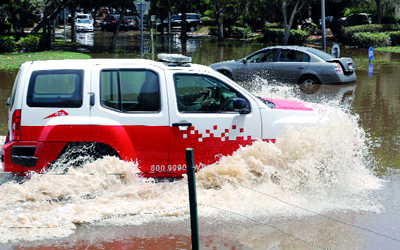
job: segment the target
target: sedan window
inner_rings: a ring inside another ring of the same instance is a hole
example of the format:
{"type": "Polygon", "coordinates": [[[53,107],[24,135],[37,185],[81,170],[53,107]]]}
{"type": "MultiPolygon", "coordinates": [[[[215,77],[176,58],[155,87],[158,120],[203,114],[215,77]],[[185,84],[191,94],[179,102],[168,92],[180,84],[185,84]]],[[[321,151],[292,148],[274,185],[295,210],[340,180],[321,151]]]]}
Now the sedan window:
{"type": "Polygon", "coordinates": [[[310,61],[310,57],[307,54],[303,53],[303,52],[290,50],[282,49],[278,60],[280,62],[308,62],[310,61]]]}
{"type": "Polygon", "coordinates": [[[271,62],[273,61],[277,51],[277,49],[271,49],[273,50],[269,50],[261,51],[261,52],[249,57],[247,60],[247,61],[251,63],[256,62],[271,62]]]}

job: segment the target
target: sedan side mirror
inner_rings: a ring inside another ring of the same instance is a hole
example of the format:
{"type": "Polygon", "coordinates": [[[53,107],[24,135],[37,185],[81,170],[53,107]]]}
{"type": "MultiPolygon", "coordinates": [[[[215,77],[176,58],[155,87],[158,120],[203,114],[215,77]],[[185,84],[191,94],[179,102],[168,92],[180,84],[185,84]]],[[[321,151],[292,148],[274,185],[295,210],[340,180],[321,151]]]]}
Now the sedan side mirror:
{"type": "Polygon", "coordinates": [[[241,98],[234,98],[233,101],[233,107],[235,111],[240,113],[241,114],[248,114],[250,113],[250,109],[247,102],[243,99],[241,98]]]}
{"type": "Polygon", "coordinates": [[[245,58],[243,58],[243,63],[246,64],[247,64],[247,59],[245,58]]]}

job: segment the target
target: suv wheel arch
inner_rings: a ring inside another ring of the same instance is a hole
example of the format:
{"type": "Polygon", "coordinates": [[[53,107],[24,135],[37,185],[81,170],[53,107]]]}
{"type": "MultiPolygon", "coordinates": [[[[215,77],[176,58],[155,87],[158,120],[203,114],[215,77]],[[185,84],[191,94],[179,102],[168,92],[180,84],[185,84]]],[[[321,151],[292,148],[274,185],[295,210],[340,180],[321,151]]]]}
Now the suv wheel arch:
{"type": "Polygon", "coordinates": [[[104,143],[92,142],[71,142],[66,145],[60,153],[55,161],[50,164],[49,169],[54,168],[59,168],[65,171],[66,173],[69,168],[75,168],[79,167],[88,162],[91,162],[102,158],[106,156],[113,156],[121,158],[117,151],[109,145],[104,143]]]}

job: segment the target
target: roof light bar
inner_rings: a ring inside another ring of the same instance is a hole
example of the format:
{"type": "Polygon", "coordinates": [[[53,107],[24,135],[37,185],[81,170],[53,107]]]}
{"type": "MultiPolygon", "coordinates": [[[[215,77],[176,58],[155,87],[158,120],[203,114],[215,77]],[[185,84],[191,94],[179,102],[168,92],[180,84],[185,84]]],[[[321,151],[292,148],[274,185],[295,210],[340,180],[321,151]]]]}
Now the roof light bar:
{"type": "Polygon", "coordinates": [[[179,54],[166,54],[162,53],[164,54],[158,54],[158,58],[162,61],[166,62],[179,63],[189,63],[193,60],[191,59],[193,58],[179,54]]]}

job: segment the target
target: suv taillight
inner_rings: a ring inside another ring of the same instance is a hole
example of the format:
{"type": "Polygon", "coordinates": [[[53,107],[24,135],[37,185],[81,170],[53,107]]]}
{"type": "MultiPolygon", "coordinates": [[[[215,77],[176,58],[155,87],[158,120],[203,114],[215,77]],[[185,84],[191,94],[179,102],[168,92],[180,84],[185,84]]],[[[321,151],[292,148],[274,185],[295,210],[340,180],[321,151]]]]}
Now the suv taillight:
{"type": "Polygon", "coordinates": [[[20,109],[16,109],[13,114],[12,118],[11,129],[11,140],[15,141],[19,141],[21,138],[20,139],[21,133],[21,111],[20,109]]]}

